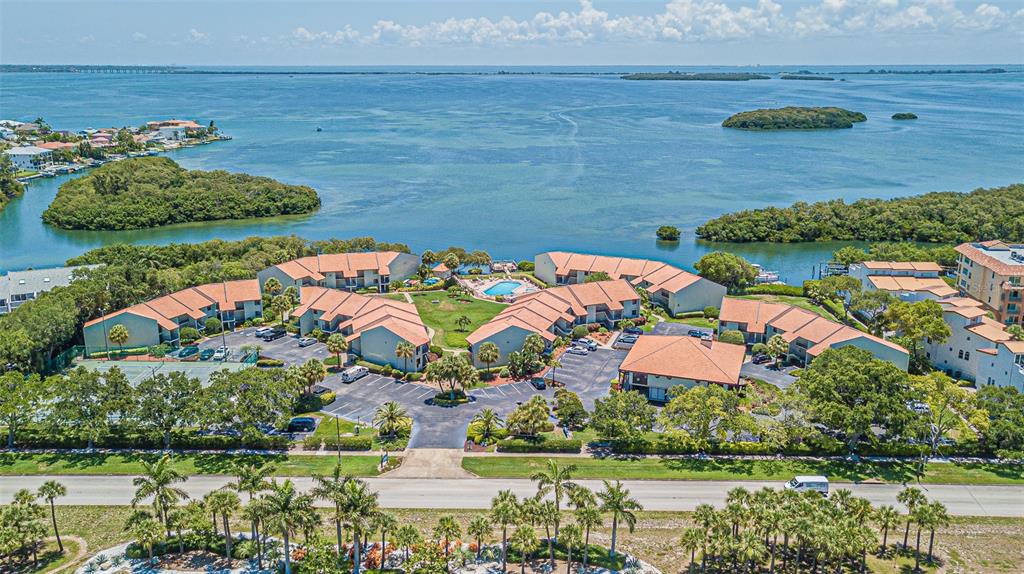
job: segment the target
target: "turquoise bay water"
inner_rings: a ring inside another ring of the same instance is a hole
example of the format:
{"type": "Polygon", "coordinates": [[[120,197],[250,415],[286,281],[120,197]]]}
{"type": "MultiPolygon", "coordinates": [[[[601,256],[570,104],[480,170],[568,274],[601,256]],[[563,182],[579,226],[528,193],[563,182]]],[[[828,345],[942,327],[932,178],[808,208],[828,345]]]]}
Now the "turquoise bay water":
{"type": "MultiPolygon", "coordinates": [[[[890,197],[942,190],[964,190],[1024,181],[1024,72],[1016,66],[1010,74],[991,75],[901,76],[848,75],[845,81],[658,82],[626,81],[611,75],[292,75],[0,74],[0,117],[26,120],[43,115],[54,127],[69,129],[132,124],[165,117],[212,119],[235,140],[169,154],[185,167],[249,172],[316,188],[324,201],[322,210],[311,216],[240,222],[207,223],[128,232],[67,232],[43,226],[40,216],[66,177],[38,181],[0,214],[0,270],[55,265],[93,247],[114,242],[164,243],[291,233],[309,238],[373,236],[380,240],[405,242],[417,251],[455,245],[488,251],[497,258],[527,258],[543,250],[558,249],[655,258],[688,267],[705,252],[722,247],[697,241],[692,230],[705,219],[733,210],[833,198],[890,197]],[[870,120],[847,131],[752,133],[722,129],[721,120],[738,111],[787,105],[836,105],[866,113],[870,120]],[[656,227],[671,223],[686,230],[679,245],[662,245],[653,240],[656,227]],[[888,117],[905,110],[921,116],[914,122],[894,122],[888,117]]],[[[794,282],[806,278],[837,244],[789,245],[725,245],[794,282]]]]}

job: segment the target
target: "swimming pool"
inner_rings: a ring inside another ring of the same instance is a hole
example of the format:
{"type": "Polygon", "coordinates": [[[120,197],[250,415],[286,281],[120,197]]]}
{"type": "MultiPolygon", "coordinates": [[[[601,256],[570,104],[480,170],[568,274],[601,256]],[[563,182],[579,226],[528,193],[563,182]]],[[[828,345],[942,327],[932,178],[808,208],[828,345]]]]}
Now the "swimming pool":
{"type": "Polygon", "coordinates": [[[504,295],[510,295],[522,286],[522,283],[515,281],[501,281],[489,287],[483,292],[487,295],[493,296],[504,295]]]}

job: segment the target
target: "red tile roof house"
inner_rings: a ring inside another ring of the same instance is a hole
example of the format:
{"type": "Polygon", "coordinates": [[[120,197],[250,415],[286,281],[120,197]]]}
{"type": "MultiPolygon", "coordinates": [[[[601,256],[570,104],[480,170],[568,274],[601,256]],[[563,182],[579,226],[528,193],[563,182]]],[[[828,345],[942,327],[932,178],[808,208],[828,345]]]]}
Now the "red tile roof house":
{"type": "Polygon", "coordinates": [[[724,286],[662,262],[640,259],[591,255],[567,252],[546,252],[535,256],[535,276],[548,284],[561,285],[581,284],[592,273],[604,272],[612,279],[625,279],[634,287],[644,288],[649,294],[651,301],[662,306],[673,315],[686,312],[698,311],[710,306],[720,307],[727,290],[724,286]]]}
{"type": "Polygon", "coordinates": [[[389,364],[395,368],[417,372],[426,366],[429,349],[429,334],[414,305],[381,297],[371,297],[344,291],[309,285],[301,290],[302,303],[291,315],[299,318],[300,334],[305,335],[317,328],[327,333],[337,332],[345,335],[352,353],[359,355],[365,360],[378,364],[389,364]],[[409,343],[416,349],[415,356],[406,360],[396,356],[396,346],[403,341],[409,343]]]}
{"type": "Polygon", "coordinates": [[[387,293],[391,281],[401,281],[416,273],[419,266],[419,258],[415,255],[391,251],[333,254],[325,254],[300,258],[269,267],[259,272],[257,276],[261,289],[269,278],[274,277],[280,282],[283,288],[289,287],[318,286],[351,291],[362,289],[369,289],[387,293]]]}
{"type": "Polygon", "coordinates": [[[205,320],[212,317],[220,319],[227,327],[262,316],[262,302],[257,280],[251,279],[208,284],[189,288],[111,313],[85,323],[83,330],[84,341],[89,353],[115,346],[109,340],[110,329],[116,325],[125,325],[129,334],[129,339],[123,346],[127,348],[147,347],[163,343],[176,347],[179,343],[181,327],[193,327],[203,331],[205,320]]]}
{"type": "Polygon", "coordinates": [[[730,388],[741,387],[740,372],[745,356],[745,347],[707,339],[699,339],[687,336],[650,336],[641,336],[619,367],[621,389],[638,391],[652,401],[664,402],[668,400],[668,393],[671,388],[682,385],[689,388],[701,385],[715,384],[730,388]]]}
{"type": "Polygon", "coordinates": [[[612,329],[621,319],[634,319],[639,316],[640,306],[639,296],[627,281],[621,279],[555,287],[521,296],[511,305],[472,333],[467,338],[475,364],[481,367],[486,365],[476,360],[480,345],[490,341],[499,347],[500,359],[491,366],[506,363],[509,352],[520,351],[528,334],[539,334],[549,346],[557,337],[570,335],[574,326],[596,322],[612,329]]]}
{"type": "MultiPolygon", "coordinates": [[[[998,354],[999,343],[1012,339],[1003,324],[987,316],[987,312],[981,302],[968,297],[954,297],[938,301],[943,310],[943,318],[951,333],[949,338],[942,343],[927,341],[924,347],[928,359],[933,366],[954,378],[975,381],[979,380],[979,366],[993,356],[998,354]]],[[[995,382],[1007,377],[997,377],[995,382]]]]}
{"type": "Polygon", "coordinates": [[[865,290],[883,290],[904,301],[915,302],[927,299],[937,300],[956,295],[957,291],[946,283],[940,276],[943,270],[936,262],[900,262],[867,261],[849,265],[849,275],[860,280],[865,290]]]}
{"type": "Polygon", "coordinates": [[[743,333],[748,344],[768,341],[774,334],[780,334],[790,345],[788,360],[805,366],[827,349],[851,345],[867,350],[880,359],[890,361],[905,371],[909,365],[909,354],[903,347],[848,326],[829,320],[814,313],[791,305],[744,299],[726,298],[723,302],[719,318],[719,335],[729,330],[737,330],[743,333]]]}

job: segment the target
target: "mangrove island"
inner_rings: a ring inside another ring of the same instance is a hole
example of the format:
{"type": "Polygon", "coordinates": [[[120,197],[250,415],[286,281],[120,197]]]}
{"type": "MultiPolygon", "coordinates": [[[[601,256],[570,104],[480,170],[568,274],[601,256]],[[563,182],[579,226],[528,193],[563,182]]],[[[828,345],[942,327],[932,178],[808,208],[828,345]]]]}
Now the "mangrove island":
{"type": "Polygon", "coordinates": [[[312,188],[285,184],[269,178],[218,171],[189,171],[165,157],[141,157],[105,165],[87,175],[63,184],[43,216],[44,223],[66,229],[99,230],[117,230],[149,228],[179,223],[264,217],[315,212],[320,206],[320,198],[312,188]]]}
{"type": "Polygon", "coordinates": [[[903,112],[901,113],[896,113],[891,116],[891,119],[896,120],[914,120],[919,118],[916,114],[909,112],[903,112]]]}
{"type": "Polygon", "coordinates": [[[775,109],[762,109],[737,113],[727,119],[722,123],[722,127],[746,130],[766,131],[771,130],[797,130],[840,129],[851,128],[854,123],[862,122],[867,119],[864,114],[835,107],[786,107],[775,109]]]}
{"type": "Polygon", "coordinates": [[[635,73],[622,76],[622,79],[631,80],[669,80],[692,81],[735,81],[766,80],[771,79],[768,75],[749,73],[694,73],[672,72],[666,72],[662,73],[635,73]]]}

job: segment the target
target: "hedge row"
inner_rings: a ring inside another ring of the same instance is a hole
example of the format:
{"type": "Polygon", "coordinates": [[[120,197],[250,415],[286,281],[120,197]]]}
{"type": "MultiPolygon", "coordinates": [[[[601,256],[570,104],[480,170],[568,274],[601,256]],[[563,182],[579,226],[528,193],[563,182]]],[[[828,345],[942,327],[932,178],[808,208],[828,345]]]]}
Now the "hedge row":
{"type": "Polygon", "coordinates": [[[531,440],[515,438],[509,438],[501,440],[497,444],[497,452],[522,453],[579,453],[582,448],[582,442],[578,439],[555,439],[547,438],[543,440],[531,440]]]}
{"type": "MultiPolygon", "coordinates": [[[[389,365],[382,366],[362,360],[357,360],[356,365],[366,367],[371,373],[398,378],[403,378],[403,371],[400,369],[395,369],[389,365]]],[[[404,373],[406,379],[410,381],[418,381],[423,377],[423,373],[419,372],[404,373]]]]}
{"type": "MultiPolygon", "coordinates": [[[[814,444],[808,443],[787,446],[781,449],[767,443],[751,442],[730,442],[713,444],[702,452],[710,454],[733,455],[763,455],[768,456],[780,454],[792,456],[841,456],[848,453],[847,447],[843,442],[833,439],[824,439],[814,444]]],[[[631,442],[612,442],[611,449],[614,453],[621,454],[675,455],[696,454],[703,451],[690,441],[666,438],[653,440],[643,440],[631,442]]],[[[911,457],[918,456],[925,446],[902,443],[871,443],[859,445],[858,454],[862,456],[886,456],[911,457]]],[[[941,456],[987,456],[977,443],[965,443],[952,446],[940,446],[938,450],[941,456]]]]}
{"type": "MultiPolygon", "coordinates": [[[[226,450],[244,448],[266,450],[287,450],[290,444],[288,436],[272,436],[266,435],[248,440],[243,446],[241,437],[218,435],[199,435],[191,431],[172,431],[170,445],[172,449],[193,450],[226,450]]],[[[57,435],[26,429],[17,433],[15,444],[17,448],[56,448],[67,449],[86,448],[89,442],[85,439],[66,435],[57,435]]],[[[163,449],[164,445],[162,433],[112,433],[101,437],[94,444],[95,448],[163,449]]]]}
{"type": "Polygon", "coordinates": [[[804,290],[802,286],[772,284],[768,285],[757,285],[749,287],[743,290],[742,293],[748,295],[774,295],[795,296],[804,297],[804,290]]]}
{"type": "Polygon", "coordinates": [[[372,448],[373,437],[367,433],[367,435],[334,437],[323,437],[311,436],[304,439],[303,445],[306,450],[318,450],[322,443],[325,449],[329,451],[343,450],[344,451],[366,451],[372,448]]]}

